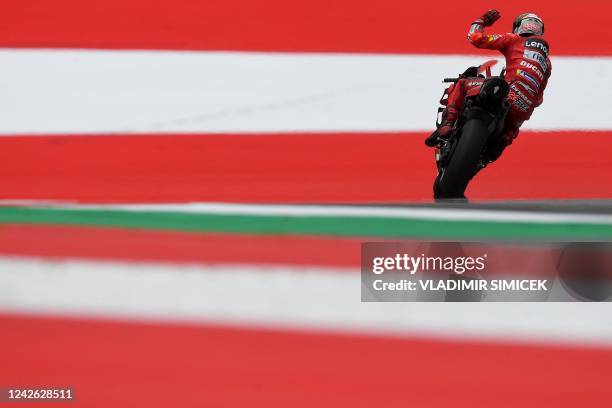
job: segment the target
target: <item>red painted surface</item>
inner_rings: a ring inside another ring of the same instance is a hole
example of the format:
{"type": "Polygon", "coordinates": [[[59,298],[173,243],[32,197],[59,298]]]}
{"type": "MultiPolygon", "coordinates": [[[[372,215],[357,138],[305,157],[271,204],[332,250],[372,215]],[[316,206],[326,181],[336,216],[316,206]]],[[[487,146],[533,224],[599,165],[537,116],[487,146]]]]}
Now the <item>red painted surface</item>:
{"type": "MultiPolygon", "coordinates": [[[[82,259],[98,261],[109,260],[166,263],[173,265],[185,263],[192,264],[221,264],[225,266],[238,264],[268,266],[286,266],[339,267],[349,273],[357,273],[361,266],[361,243],[388,240],[379,238],[344,238],[325,236],[308,236],[286,235],[281,236],[164,231],[82,226],[9,224],[0,224],[0,255],[36,257],[51,259],[82,259]]],[[[488,257],[487,262],[486,277],[491,278],[499,273],[505,278],[509,275],[543,279],[555,279],[556,273],[553,269],[550,247],[532,244],[528,246],[485,244],[460,249],[456,256],[475,255],[486,253],[488,257]]],[[[450,256],[457,251],[456,247],[432,248],[417,241],[403,241],[401,245],[394,245],[385,251],[379,249],[377,256],[393,257],[398,253],[426,253],[432,256],[440,255],[450,256]]],[[[445,278],[448,272],[441,271],[445,278]]]]}
{"type": "Polygon", "coordinates": [[[407,407],[422,406],[485,407],[496,406],[565,407],[609,405],[609,368],[612,363],[611,349],[561,347],[458,341],[447,341],[258,330],[247,330],[208,326],[186,326],[18,317],[2,315],[0,321],[2,332],[0,383],[6,386],[62,385],[75,387],[77,403],[69,406],[105,407],[166,407],[170,406],[229,407],[407,407]]]}
{"type": "Polygon", "coordinates": [[[284,265],[318,265],[360,268],[360,240],[355,238],[249,235],[211,233],[209,234],[184,232],[107,228],[39,225],[22,225],[0,224],[0,253],[6,255],[37,256],[57,258],[75,258],[108,259],[156,262],[273,264],[284,265]]]}
{"type": "Polygon", "coordinates": [[[512,145],[508,147],[501,158],[476,177],[468,193],[469,197],[477,198],[548,199],[612,198],[612,131],[594,132],[567,132],[541,132],[536,133],[522,132],[512,145]]]}
{"type": "Polygon", "coordinates": [[[528,4],[498,0],[483,2],[479,0],[452,1],[448,0],[414,2],[403,0],[382,0],[374,2],[347,0],[328,1],[324,0],[262,0],[258,1],[242,0],[207,1],[195,0],[110,0],[100,1],[64,0],[5,1],[2,8],[0,46],[15,47],[205,50],[294,51],[402,53],[475,53],[465,37],[470,23],[489,8],[498,7],[504,15],[494,28],[500,32],[510,32],[513,18],[521,12],[535,11],[545,19],[547,36],[551,43],[552,55],[612,55],[612,32],[609,28],[609,16],[612,12],[612,3],[606,0],[585,0],[577,4],[566,4],[553,0],[532,0],[528,4]]]}
{"type": "MultiPolygon", "coordinates": [[[[1,137],[0,142],[0,199],[53,199],[89,202],[185,202],[200,201],[269,203],[368,202],[430,201],[435,169],[432,150],[424,147],[422,134],[373,134],[206,135],[1,137]]],[[[599,132],[575,132],[523,133],[500,160],[477,177],[468,191],[468,197],[476,199],[612,198],[612,131],[599,132]]]]}

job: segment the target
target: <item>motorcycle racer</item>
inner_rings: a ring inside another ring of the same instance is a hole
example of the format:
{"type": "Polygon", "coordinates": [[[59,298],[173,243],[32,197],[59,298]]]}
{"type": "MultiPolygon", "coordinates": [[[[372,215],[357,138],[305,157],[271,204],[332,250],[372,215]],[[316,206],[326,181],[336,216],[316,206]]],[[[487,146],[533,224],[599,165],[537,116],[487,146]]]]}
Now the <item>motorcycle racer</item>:
{"type": "MultiPolygon", "coordinates": [[[[504,34],[486,34],[483,29],[490,26],[502,16],[497,10],[490,10],[472,23],[468,35],[468,40],[477,48],[498,50],[505,56],[506,62],[505,80],[511,86],[507,100],[510,106],[503,133],[496,146],[491,146],[486,153],[490,161],[496,160],[502,152],[518,135],[520,126],[530,118],[535,108],[542,104],[544,91],[547,85],[552,69],[549,57],[549,44],[544,38],[544,24],[542,19],[533,13],[521,14],[515,19],[512,32],[504,34]]],[[[450,91],[447,106],[442,115],[442,124],[426,141],[427,146],[436,146],[439,140],[449,136],[458,117],[465,97],[476,93],[482,80],[481,78],[461,78],[450,91]]]]}

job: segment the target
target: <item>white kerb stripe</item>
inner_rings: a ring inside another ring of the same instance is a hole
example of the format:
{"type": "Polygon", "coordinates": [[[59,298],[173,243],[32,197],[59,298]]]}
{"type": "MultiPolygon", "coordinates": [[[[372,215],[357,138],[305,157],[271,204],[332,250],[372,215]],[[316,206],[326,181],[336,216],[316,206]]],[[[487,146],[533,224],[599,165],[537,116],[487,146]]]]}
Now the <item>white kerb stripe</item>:
{"type": "MultiPolygon", "coordinates": [[[[456,75],[470,65],[477,65],[490,58],[484,55],[463,56],[373,55],[221,52],[115,51],[57,50],[18,50],[0,49],[0,90],[1,134],[126,133],[157,132],[202,133],[216,132],[231,133],[312,131],[321,132],[344,131],[429,131],[434,126],[438,101],[444,88],[442,78],[456,75]]],[[[542,105],[524,129],[612,129],[612,107],[601,87],[612,82],[612,58],[580,58],[558,57],[553,59],[553,73],[542,105]]]]}
{"type": "Polygon", "coordinates": [[[123,319],[152,320],[231,324],[247,326],[413,335],[432,335],[453,338],[524,340],[552,343],[612,344],[612,317],[606,304],[578,305],[574,303],[360,303],[360,280],[358,271],[307,267],[232,266],[228,265],[181,266],[164,264],[71,261],[52,261],[29,258],[1,258],[0,262],[0,311],[5,312],[109,317],[123,319]]]}

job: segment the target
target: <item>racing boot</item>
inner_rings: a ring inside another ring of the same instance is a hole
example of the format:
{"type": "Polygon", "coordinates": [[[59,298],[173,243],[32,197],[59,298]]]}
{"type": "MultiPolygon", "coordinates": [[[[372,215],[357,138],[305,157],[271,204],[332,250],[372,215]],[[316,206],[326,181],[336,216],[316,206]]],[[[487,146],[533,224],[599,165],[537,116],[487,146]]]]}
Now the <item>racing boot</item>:
{"type": "Polygon", "coordinates": [[[428,147],[435,147],[443,141],[447,140],[451,134],[453,130],[454,125],[458,117],[458,112],[455,108],[451,107],[447,107],[442,114],[442,121],[440,125],[431,135],[426,138],[425,143],[428,147]]]}

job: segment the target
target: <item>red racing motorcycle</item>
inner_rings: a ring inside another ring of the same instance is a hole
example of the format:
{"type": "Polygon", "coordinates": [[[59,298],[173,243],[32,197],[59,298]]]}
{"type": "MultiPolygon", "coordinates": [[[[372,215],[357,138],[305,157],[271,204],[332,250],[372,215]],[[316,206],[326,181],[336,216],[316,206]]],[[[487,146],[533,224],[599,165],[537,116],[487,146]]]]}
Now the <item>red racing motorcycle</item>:
{"type": "MultiPolygon", "coordinates": [[[[446,90],[440,102],[444,106],[438,109],[438,116],[444,109],[450,89],[462,78],[484,78],[478,94],[471,96],[466,96],[463,107],[450,135],[443,139],[439,138],[435,151],[435,157],[438,173],[433,185],[434,199],[465,199],[465,191],[472,178],[490,162],[485,154],[489,146],[494,144],[501,138],[505,120],[510,107],[506,99],[509,92],[509,85],[504,79],[504,69],[499,76],[491,76],[491,67],[498,62],[494,60],[485,63],[479,67],[472,67],[457,78],[445,78],[443,83],[453,83],[450,88],[446,90]]],[[[439,117],[435,127],[440,128],[439,117]]]]}

